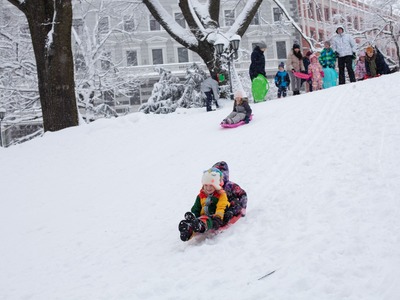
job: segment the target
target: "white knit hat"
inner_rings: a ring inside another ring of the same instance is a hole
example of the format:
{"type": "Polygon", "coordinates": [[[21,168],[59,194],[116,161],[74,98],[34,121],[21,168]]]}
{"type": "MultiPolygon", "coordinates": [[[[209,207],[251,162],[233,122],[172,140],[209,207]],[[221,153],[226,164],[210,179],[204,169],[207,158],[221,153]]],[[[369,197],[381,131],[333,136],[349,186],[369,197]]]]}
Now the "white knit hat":
{"type": "Polygon", "coordinates": [[[207,170],[203,173],[202,180],[202,184],[208,184],[213,185],[216,190],[220,190],[222,185],[223,184],[221,180],[222,176],[221,175],[221,171],[215,168],[212,168],[207,170]]]}

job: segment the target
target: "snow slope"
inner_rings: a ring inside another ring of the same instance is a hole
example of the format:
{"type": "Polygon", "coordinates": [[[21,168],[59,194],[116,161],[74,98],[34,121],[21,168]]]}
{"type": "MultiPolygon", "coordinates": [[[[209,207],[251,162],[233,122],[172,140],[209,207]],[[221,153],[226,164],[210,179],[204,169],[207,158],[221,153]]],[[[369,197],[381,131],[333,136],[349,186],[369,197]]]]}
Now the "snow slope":
{"type": "Polygon", "coordinates": [[[181,110],[171,115],[145,115],[138,113],[111,120],[100,120],[91,124],[52,133],[24,144],[0,150],[0,299],[8,300],[135,299],[215,299],[226,300],[247,299],[308,300],[312,299],[397,300],[400,296],[400,98],[398,91],[400,73],[303,95],[252,105],[254,118],[251,124],[234,129],[220,129],[219,122],[231,111],[232,103],[226,100],[222,109],[207,114],[204,109],[181,110]],[[246,217],[221,234],[202,241],[180,242],[177,226],[183,215],[191,207],[200,188],[201,172],[221,159],[229,163],[231,180],[238,183],[247,191],[249,199],[246,217]]]}

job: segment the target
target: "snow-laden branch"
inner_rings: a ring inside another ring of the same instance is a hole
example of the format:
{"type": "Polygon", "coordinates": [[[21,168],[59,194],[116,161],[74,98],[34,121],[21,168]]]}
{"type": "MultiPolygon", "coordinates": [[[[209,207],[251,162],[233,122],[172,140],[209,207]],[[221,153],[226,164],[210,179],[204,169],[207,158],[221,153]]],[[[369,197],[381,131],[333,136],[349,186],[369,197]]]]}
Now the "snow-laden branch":
{"type": "Polygon", "coordinates": [[[165,30],[171,35],[175,36],[178,41],[183,45],[187,45],[189,49],[189,47],[197,46],[198,42],[194,35],[188,30],[180,26],[170,14],[163,7],[158,0],[143,0],[143,2],[148,8],[152,14],[165,30]]]}
{"type": "Polygon", "coordinates": [[[315,49],[313,43],[312,43],[310,38],[306,35],[297,23],[290,15],[282,3],[278,0],[273,0],[274,3],[278,6],[289,21],[292,25],[299,33],[303,38],[309,45],[311,50],[314,51],[315,51],[315,49]]]}

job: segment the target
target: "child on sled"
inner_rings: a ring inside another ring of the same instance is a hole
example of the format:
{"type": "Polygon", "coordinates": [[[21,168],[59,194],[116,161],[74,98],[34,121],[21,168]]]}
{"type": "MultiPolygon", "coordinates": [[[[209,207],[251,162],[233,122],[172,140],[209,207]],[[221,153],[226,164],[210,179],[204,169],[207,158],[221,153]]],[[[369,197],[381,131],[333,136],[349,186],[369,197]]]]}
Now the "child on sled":
{"type": "Polygon", "coordinates": [[[246,214],[247,202],[247,193],[236,183],[230,181],[229,176],[229,169],[227,164],[225,161],[221,161],[214,164],[212,168],[216,168],[222,172],[223,187],[227,195],[230,205],[225,212],[223,223],[224,224],[228,223],[231,218],[235,216],[241,215],[243,218],[246,214]]]}
{"type": "Polygon", "coordinates": [[[236,91],[234,97],[234,102],[233,111],[220,123],[223,124],[235,124],[243,120],[247,125],[249,123],[252,112],[252,110],[249,105],[247,97],[243,97],[243,95],[241,91],[236,91]]]}
{"type": "Polygon", "coordinates": [[[225,211],[230,205],[226,194],[222,187],[223,184],[221,171],[215,168],[211,168],[203,173],[202,182],[202,188],[193,205],[190,212],[185,213],[185,220],[180,221],[178,228],[180,232],[180,237],[182,241],[188,241],[192,236],[194,232],[198,232],[202,233],[211,229],[218,229],[223,223],[225,211]]]}

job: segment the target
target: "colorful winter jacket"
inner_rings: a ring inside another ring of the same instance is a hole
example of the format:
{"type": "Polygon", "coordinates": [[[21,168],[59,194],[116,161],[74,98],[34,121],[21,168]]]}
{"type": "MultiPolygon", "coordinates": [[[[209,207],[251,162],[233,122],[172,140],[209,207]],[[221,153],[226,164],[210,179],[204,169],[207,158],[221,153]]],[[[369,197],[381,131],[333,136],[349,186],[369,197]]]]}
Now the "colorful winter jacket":
{"type": "Polygon", "coordinates": [[[320,56],[319,57],[319,62],[322,66],[323,68],[327,68],[327,67],[331,68],[335,68],[336,60],[336,56],[332,48],[324,48],[321,52],[320,56]]]}
{"type": "Polygon", "coordinates": [[[223,220],[225,211],[230,205],[225,191],[222,189],[218,191],[214,191],[214,193],[210,195],[206,194],[202,188],[200,192],[196,198],[195,202],[192,208],[191,207],[191,211],[197,218],[203,215],[212,216],[214,215],[217,216],[223,220]]]}
{"type": "Polygon", "coordinates": [[[229,169],[227,164],[225,161],[221,161],[214,164],[213,167],[218,169],[222,172],[224,185],[223,186],[228,198],[228,200],[231,204],[230,209],[233,209],[234,215],[238,215],[240,213],[244,214],[245,213],[242,209],[246,210],[247,204],[247,193],[237,184],[229,180],[229,169]]]}
{"type": "Polygon", "coordinates": [[[366,74],[366,66],[365,61],[363,61],[359,59],[356,64],[355,69],[355,76],[357,80],[363,80],[366,74]]]}
{"type": "Polygon", "coordinates": [[[322,83],[323,74],[323,70],[322,67],[318,61],[314,60],[315,61],[311,62],[308,68],[308,74],[312,75],[311,80],[317,82],[317,81],[322,83]]]}
{"type": "Polygon", "coordinates": [[[290,79],[288,74],[285,70],[283,71],[278,71],[275,76],[274,80],[277,87],[281,87],[285,88],[289,86],[290,82],[290,79]]]}

